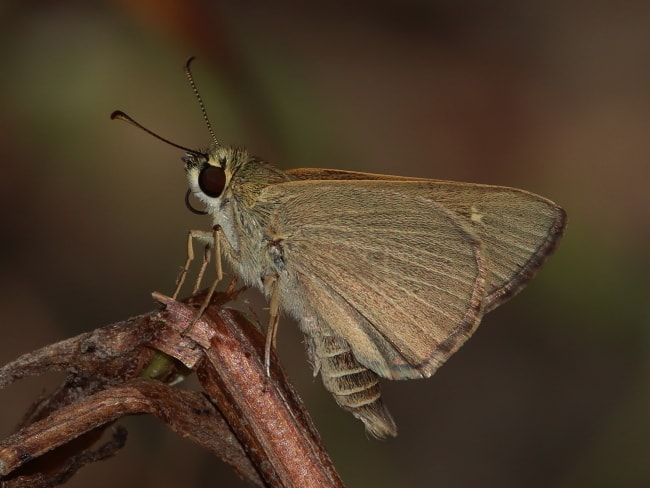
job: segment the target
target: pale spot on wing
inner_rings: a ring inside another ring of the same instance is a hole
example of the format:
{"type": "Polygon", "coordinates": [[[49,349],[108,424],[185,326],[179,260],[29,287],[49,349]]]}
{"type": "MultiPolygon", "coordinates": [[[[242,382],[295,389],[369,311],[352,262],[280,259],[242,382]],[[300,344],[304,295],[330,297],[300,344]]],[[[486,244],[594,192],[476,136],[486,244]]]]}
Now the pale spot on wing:
{"type": "Polygon", "coordinates": [[[477,208],[473,206],[471,206],[471,221],[475,223],[481,223],[483,218],[483,215],[479,212],[477,208]]]}

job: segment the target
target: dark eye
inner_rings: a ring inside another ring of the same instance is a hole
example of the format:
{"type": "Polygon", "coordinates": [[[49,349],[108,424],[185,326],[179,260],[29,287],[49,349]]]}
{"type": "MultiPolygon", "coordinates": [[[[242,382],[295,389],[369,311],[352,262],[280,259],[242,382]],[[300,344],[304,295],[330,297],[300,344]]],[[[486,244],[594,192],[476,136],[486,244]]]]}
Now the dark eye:
{"type": "Polygon", "coordinates": [[[201,170],[198,179],[199,188],[208,196],[214,198],[219,197],[222,193],[224,189],[226,181],[225,171],[222,168],[214,166],[207,166],[201,170]]]}

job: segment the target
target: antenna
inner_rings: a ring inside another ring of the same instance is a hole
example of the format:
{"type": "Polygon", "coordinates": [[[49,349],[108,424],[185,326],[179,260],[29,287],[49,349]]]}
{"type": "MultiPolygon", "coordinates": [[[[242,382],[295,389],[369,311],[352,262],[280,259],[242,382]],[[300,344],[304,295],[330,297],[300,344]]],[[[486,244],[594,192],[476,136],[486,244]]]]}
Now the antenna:
{"type": "Polygon", "coordinates": [[[184,68],[185,73],[187,78],[198,101],[203,117],[213,141],[216,146],[220,145],[218,141],[214,132],[206,111],[204,103],[193,78],[190,68],[191,63],[196,58],[193,56],[186,61],[184,68]]]}
{"type": "Polygon", "coordinates": [[[136,121],[131,117],[125,113],[119,110],[115,110],[110,117],[113,120],[121,120],[126,122],[140,129],[154,137],[159,140],[167,144],[177,148],[185,151],[190,154],[201,155],[202,153],[192,149],[182,146],[171,141],[161,136],[149,129],[145,127],[136,121]]]}

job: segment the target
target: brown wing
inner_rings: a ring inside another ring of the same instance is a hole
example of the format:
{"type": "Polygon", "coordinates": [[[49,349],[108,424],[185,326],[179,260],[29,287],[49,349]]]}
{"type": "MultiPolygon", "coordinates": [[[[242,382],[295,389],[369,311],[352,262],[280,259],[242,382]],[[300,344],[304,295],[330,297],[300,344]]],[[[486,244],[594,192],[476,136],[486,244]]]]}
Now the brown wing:
{"type": "Polygon", "coordinates": [[[363,180],[408,181],[416,183],[409,191],[424,198],[428,198],[456,213],[461,221],[475,232],[482,245],[482,252],[486,265],[486,295],[485,312],[492,310],[516,294],[529,282],[556,247],[566,225],[566,212],[552,201],[526,191],[506,187],[372,174],[325,169],[299,169],[287,171],[295,177],[304,180],[363,180]]]}
{"type": "MultiPolygon", "coordinates": [[[[324,322],[349,343],[358,361],[382,376],[397,379],[429,376],[469,337],[479,323],[484,296],[485,269],[477,239],[456,214],[434,200],[411,193],[411,182],[294,181],[266,187],[258,201],[273,202],[275,210],[269,231],[281,239],[287,272],[299,286],[301,295],[324,322]]],[[[291,290],[282,299],[284,308],[291,309],[291,290]]]]}

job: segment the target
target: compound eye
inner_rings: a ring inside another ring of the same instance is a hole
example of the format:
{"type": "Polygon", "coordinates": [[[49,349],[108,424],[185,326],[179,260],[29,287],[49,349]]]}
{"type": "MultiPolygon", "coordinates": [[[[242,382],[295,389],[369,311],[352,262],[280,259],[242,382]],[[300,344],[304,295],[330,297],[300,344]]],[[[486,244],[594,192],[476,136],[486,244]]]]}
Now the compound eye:
{"type": "Polygon", "coordinates": [[[221,168],[216,166],[206,166],[201,171],[198,178],[198,184],[200,189],[208,196],[212,198],[216,198],[220,196],[224,189],[226,181],[225,171],[221,168]]]}

